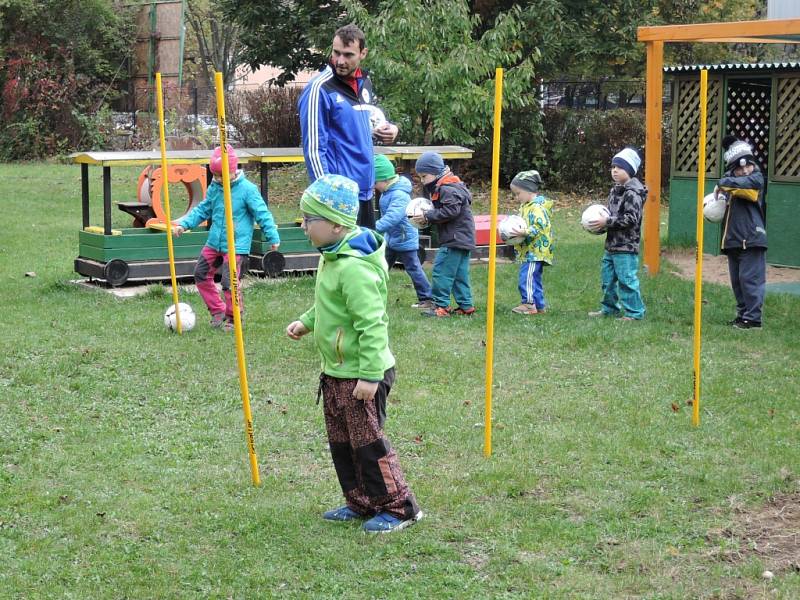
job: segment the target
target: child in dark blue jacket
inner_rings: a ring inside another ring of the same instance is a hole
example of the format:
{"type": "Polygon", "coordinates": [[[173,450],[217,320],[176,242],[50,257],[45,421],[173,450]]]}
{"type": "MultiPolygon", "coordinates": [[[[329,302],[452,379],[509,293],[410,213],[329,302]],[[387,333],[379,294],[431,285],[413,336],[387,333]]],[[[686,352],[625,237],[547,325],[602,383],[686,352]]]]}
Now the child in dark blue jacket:
{"type": "Polygon", "coordinates": [[[383,235],[387,244],[386,259],[389,269],[398,260],[402,263],[414,286],[418,301],[411,307],[426,310],[433,307],[431,286],[421,266],[418,254],[419,244],[419,234],[417,229],[412,226],[406,217],[406,208],[410,200],[411,184],[409,180],[396,174],[394,166],[385,155],[375,155],[374,161],[375,181],[375,190],[381,193],[379,202],[381,217],[377,222],[375,229],[383,235]]]}
{"type": "Polygon", "coordinates": [[[767,242],[764,198],[764,177],[755,162],[752,147],[747,143],[732,136],[726,136],[722,143],[726,170],[717,187],[716,193],[725,193],[728,199],[723,225],[721,252],[727,256],[730,279],[736,302],[737,317],[729,323],[738,329],[759,329],[762,324],[762,308],[765,294],[766,278],[766,260],[767,242]]]}

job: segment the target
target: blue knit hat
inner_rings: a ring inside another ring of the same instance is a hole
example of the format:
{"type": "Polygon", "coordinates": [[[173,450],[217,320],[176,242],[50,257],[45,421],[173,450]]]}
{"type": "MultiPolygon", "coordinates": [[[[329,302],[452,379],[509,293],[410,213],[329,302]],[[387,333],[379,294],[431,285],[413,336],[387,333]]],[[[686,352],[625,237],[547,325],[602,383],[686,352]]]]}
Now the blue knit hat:
{"type": "Polygon", "coordinates": [[[356,182],[344,176],[333,174],[326,174],[313,182],[304,192],[301,198],[300,205],[301,210],[305,213],[318,216],[337,224],[350,228],[355,228],[359,209],[359,188],[356,182]]]}
{"type": "Polygon", "coordinates": [[[415,164],[415,171],[419,174],[429,174],[437,176],[441,176],[445,172],[446,168],[442,156],[435,152],[429,151],[422,154],[417,160],[415,164]]]}
{"type": "Polygon", "coordinates": [[[612,160],[612,165],[616,165],[626,171],[630,177],[635,177],[641,163],[641,159],[636,150],[630,147],[626,147],[615,155],[612,160]]]}

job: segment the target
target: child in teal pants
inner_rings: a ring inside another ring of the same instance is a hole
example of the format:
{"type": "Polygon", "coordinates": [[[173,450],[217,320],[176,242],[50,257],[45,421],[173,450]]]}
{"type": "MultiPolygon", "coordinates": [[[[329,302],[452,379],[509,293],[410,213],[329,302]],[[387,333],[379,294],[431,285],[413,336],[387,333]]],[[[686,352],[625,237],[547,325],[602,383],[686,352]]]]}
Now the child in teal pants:
{"type": "Polygon", "coordinates": [[[417,225],[436,224],[439,246],[434,263],[432,275],[432,293],[434,306],[422,314],[434,317],[447,317],[451,314],[471,315],[475,312],[469,276],[470,253],[475,247],[475,224],[471,209],[472,196],[466,185],[450,171],[439,154],[427,151],[416,161],[415,168],[433,205],[433,209],[424,212],[422,216],[411,218],[417,225]],[[450,308],[450,296],[455,300],[456,307],[450,308]]]}

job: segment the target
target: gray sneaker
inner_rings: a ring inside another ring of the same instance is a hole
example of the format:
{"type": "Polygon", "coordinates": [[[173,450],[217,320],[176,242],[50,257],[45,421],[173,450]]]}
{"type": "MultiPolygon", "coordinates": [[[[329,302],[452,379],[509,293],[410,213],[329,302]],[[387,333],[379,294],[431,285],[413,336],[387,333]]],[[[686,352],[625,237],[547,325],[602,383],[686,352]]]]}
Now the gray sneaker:
{"type": "Polygon", "coordinates": [[[432,300],[425,300],[412,304],[410,307],[421,310],[429,310],[434,308],[434,304],[432,300]]]}
{"type": "Polygon", "coordinates": [[[221,328],[225,325],[226,318],[224,313],[216,313],[211,316],[210,326],[213,328],[221,328]]]}

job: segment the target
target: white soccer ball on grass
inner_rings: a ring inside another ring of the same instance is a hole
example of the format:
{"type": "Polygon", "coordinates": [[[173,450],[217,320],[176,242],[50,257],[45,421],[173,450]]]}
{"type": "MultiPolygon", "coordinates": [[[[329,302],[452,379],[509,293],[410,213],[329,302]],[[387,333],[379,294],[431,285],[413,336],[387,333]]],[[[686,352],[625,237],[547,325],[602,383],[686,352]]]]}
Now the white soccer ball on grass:
{"type": "Polygon", "coordinates": [[[584,230],[590,233],[597,235],[604,233],[605,227],[594,228],[590,225],[592,222],[604,217],[607,218],[610,214],[606,206],[599,204],[593,204],[586,208],[582,214],[581,219],[581,224],[584,230]]]}
{"type": "MultiPolygon", "coordinates": [[[[421,197],[410,200],[406,208],[406,216],[410,219],[416,217],[423,217],[425,212],[433,209],[433,205],[430,200],[421,197]]],[[[414,227],[419,228],[424,226],[417,225],[412,220],[411,223],[414,227]]]]}
{"type": "Polygon", "coordinates": [[[528,227],[524,219],[518,215],[510,215],[499,222],[497,228],[501,238],[507,245],[519,245],[525,242],[528,231],[528,227]]]}
{"type": "MultiPolygon", "coordinates": [[[[178,305],[182,331],[190,331],[196,325],[196,316],[191,306],[186,303],[179,303],[178,305]]],[[[175,305],[171,304],[166,311],[164,315],[164,325],[171,331],[177,331],[177,322],[175,305]]]]}

